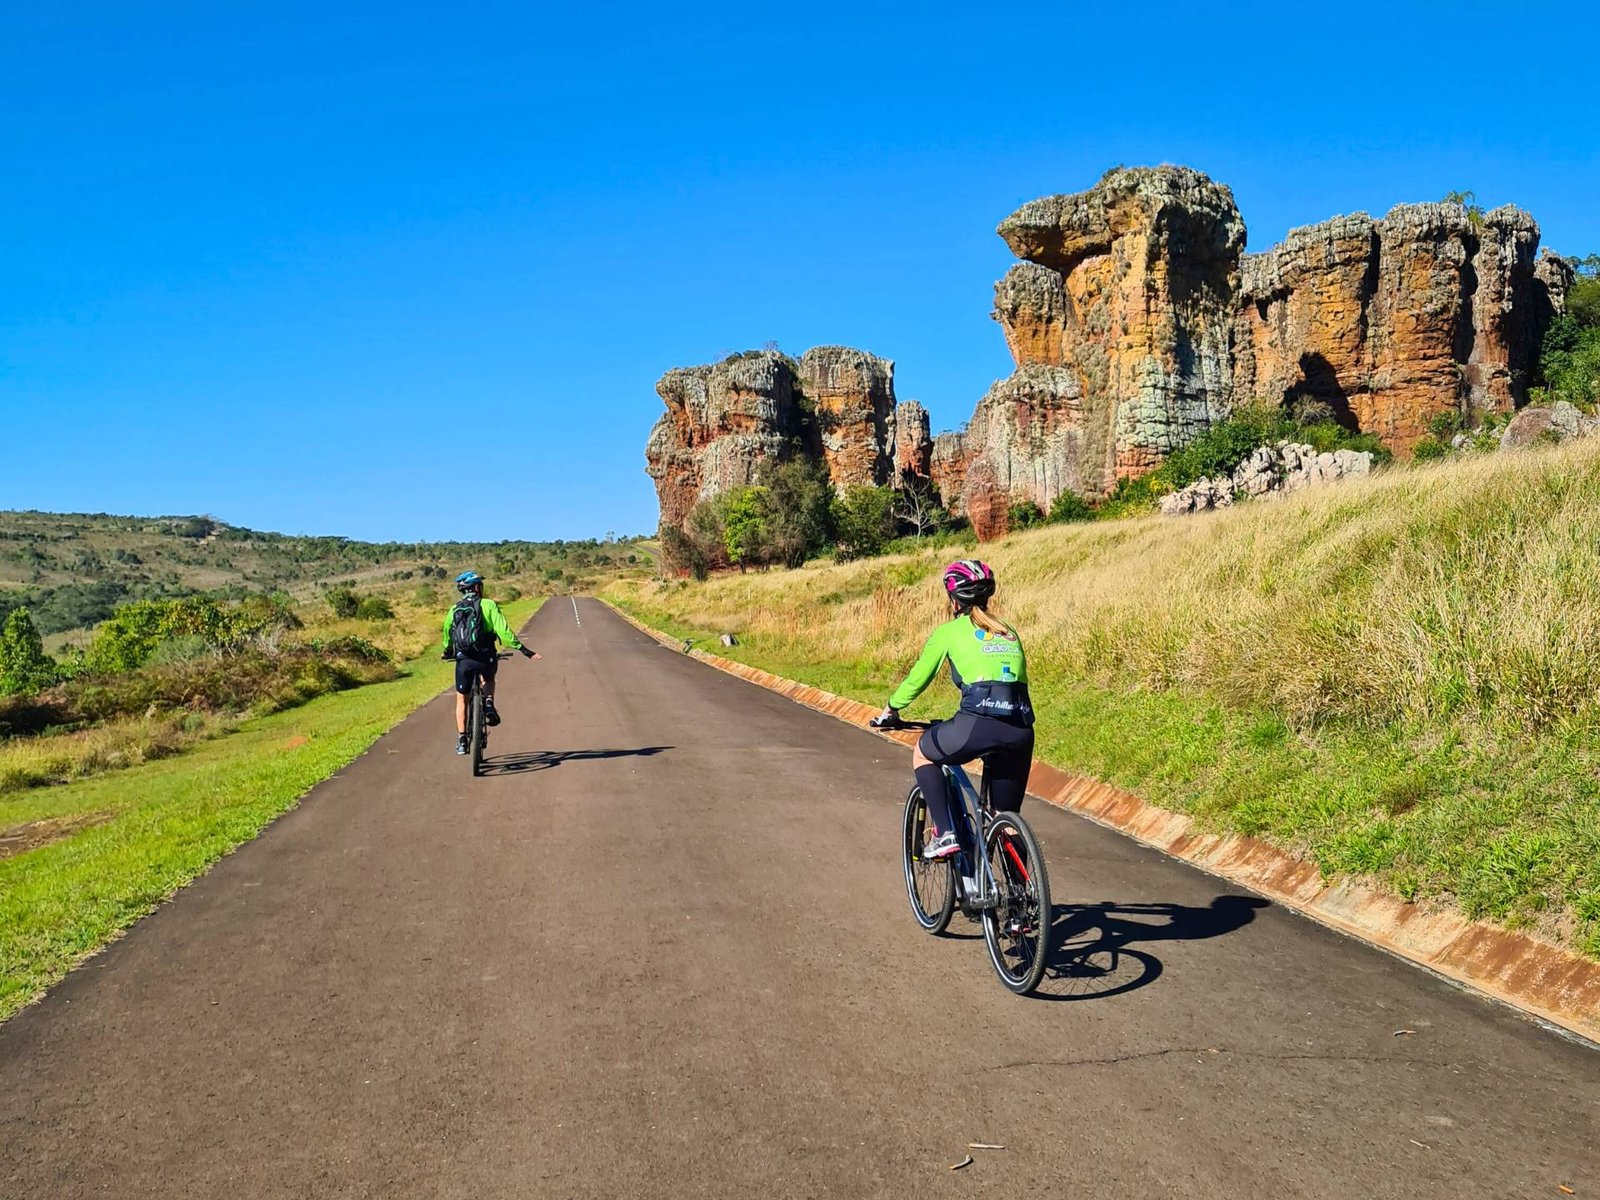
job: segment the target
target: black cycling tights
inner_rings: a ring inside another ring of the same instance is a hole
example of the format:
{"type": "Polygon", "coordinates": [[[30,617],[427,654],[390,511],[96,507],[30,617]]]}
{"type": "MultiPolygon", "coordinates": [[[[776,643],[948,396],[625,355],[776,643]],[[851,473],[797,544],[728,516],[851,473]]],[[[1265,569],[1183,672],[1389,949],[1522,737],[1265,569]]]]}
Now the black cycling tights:
{"type": "MultiPolygon", "coordinates": [[[[932,821],[941,833],[952,828],[954,821],[940,765],[963,764],[985,755],[992,807],[998,811],[1020,811],[1029,774],[1034,740],[1033,729],[1008,724],[993,718],[958,712],[953,718],[931,726],[919,739],[919,750],[933,765],[918,767],[915,773],[932,821]]],[[[957,829],[965,850],[972,851],[965,828],[957,829]]]]}

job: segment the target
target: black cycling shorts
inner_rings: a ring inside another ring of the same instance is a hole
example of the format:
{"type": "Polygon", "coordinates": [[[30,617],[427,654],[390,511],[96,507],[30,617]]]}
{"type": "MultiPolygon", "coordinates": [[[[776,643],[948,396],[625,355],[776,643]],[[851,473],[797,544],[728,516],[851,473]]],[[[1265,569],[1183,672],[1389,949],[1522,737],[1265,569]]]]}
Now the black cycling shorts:
{"type": "Polygon", "coordinates": [[[1034,733],[1032,728],[1013,725],[997,719],[959,711],[949,719],[932,725],[919,738],[919,748],[924,757],[939,765],[963,764],[982,757],[986,763],[985,772],[989,780],[991,802],[996,811],[1016,812],[1021,808],[1031,767],[1034,733]]]}
{"type": "Polygon", "coordinates": [[[462,657],[456,658],[456,669],[455,686],[458,693],[464,695],[469,693],[474,675],[481,675],[486,683],[493,684],[498,665],[498,655],[491,654],[484,660],[462,657]]]}

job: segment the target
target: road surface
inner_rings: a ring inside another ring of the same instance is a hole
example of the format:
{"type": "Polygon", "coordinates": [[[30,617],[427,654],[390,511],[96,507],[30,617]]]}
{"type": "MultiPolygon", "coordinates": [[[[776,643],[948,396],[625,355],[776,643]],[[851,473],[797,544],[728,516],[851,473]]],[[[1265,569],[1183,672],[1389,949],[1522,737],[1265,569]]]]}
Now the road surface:
{"type": "Polygon", "coordinates": [[[1029,808],[1049,857],[1063,945],[1041,999],[1016,999],[993,979],[975,929],[958,918],[949,939],[924,936],[907,914],[896,849],[908,757],[901,749],[661,647],[591,600],[547,602],[528,629],[545,662],[506,661],[489,777],[475,780],[455,755],[448,697],[430,703],[280,821],[0,1030],[0,1197],[40,1197],[805,1197],[1019,1195],[1090,1197],[1543,1197],[1600,1195],[1600,1054],[1427,974],[1038,801],[1029,808]]]}

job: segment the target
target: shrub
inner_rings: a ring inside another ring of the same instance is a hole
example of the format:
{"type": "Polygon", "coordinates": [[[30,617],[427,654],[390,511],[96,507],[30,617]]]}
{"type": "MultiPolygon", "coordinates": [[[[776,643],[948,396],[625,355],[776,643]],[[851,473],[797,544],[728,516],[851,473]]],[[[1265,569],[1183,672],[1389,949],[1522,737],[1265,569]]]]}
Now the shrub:
{"type": "Polygon", "coordinates": [[[831,513],[840,556],[847,559],[881,554],[895,533],[896,494],[891,488],[855,485],[833,500],[831,513]]]}
{"type": "Polygon", "coordinates": [[[730,561],[744,567],[769,561],[772,553],[770,523],[770,494],[766,488],[752,486],[735,489],[713,502],[721,524],[723,549],[730,561]]]}
{"type": "Polygon", "coordinates": [[[374,596],[368,596],[361,599],[358,604],[355,614],[357,618],[370,621],[387,620],[392,620],[395,615],[392,605],[385,598],[374,596]]]}
{"type": "Polygon", "coordinates": [[[355,591],[347,587],[328,589],[323,596],[336,617],[346,619],[356,617],[362,600],[355,591]]]}
{"type": "Polygon", "coordinates": [[[511,603],[521,598],[523,594],[520,588],[513,585],[508,585],[501,589],[500,600],[503,603],[511,603]]]}
{"type": "Polygon", "coordinates": [[[1052,503],[1047,519],[1052,523],[1085,521],[1093,518],[1094,510],[1082,497],[1071,491],[1063,491],[1052,503]]]}
{"type": "Polygon", "coordinates": [[[1424,437],[1417,442],[1413,449],[1414,460],[1418,462],[1436,461],[1449,456],[1453,450],[1448,442],[1444,442],[1431,435],[1424,437]]]}
{"type": "Polygon", "coordinates": [[[1007,509],[1008,527],[1013,530],[1028,528],[1043,523],[1044,515],[1039,506],[1031,500],[1022,500],[1009,505],[1007,509]]]}

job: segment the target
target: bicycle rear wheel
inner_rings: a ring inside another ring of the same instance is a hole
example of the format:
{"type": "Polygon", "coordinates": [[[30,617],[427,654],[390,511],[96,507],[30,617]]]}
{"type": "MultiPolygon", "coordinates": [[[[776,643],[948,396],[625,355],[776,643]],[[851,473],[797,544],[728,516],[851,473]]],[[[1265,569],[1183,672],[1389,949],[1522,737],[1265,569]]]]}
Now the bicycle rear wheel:
{"type": "Polygon", "coordinates": [[[481,680],[475,677],[472,687],[469,702],[468,732],[470,747],[472,773],[474,777],[480,776],[482,772],[483,753],[485,745],[485,725],[484,702],[481,680]]]}
{"type": "Polygon", "coordinates": [[[942,933],[949,924],[955,905],[956,894],[953,858],[925,859],[922,855],[929,825],[926,806],[921,789],[914,786],[908,794],[904,811],[902,847],[903,867],[908,896],[914,917],[921,928],[932,934],[942,933]]]}
{"type": "Polygon", "coordinates": [[[986,824],[985,849],[997,892],[995,907],[983,911],[984,934],[992,965],[1004,986],[1018,994],[1027,994],[1038,985],[1048,965],[1052,913],[1045,860],[1033,831],[1017,813],[998,813],[986,824]]]}

